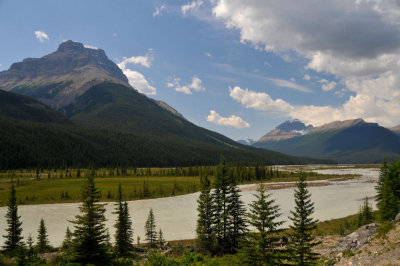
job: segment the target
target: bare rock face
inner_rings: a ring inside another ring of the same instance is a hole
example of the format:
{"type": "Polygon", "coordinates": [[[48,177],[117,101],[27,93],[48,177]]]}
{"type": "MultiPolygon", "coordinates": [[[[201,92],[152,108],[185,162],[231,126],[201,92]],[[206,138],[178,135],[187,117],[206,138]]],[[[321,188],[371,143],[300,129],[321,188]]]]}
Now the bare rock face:
{"type": "Polygon", "coordinates": [[[355,251],[357,250],[364,245],[370,242],[373,237],[375,234],[377,229],[377,225],[374,223],[366,225],[365,225],[361,227],[357,230],[351,234],[339,240],[339,241],[336,247],[336,251],[341,252],[345,250],[350,250],[355,251]]]}
{"type": "Polygon", "coordinates": [[[54,108],[59,110],[63,107],[73,103],[77,96],[81,95],[91,87],[95,85],[106,81],[125,85],[129,87],[128,80],[119,67],[107,57],[103,50],[95,48],[87,48],[82,43],[71,41],[67,41],[59,45],[57,51],[40,58],[28,58],[20,62],[12,64],[9,70],[0,72],[0,89],[14,92],[26,95],[34,98],[54,108]]]}
{"type": "Polygon", "coordinates": [[[306,126],[304,123],[296,119],[288,121],[287,121],[283,123],[278,126],[273,130],[269,132],[258,140],[257,142],[279,141],[296,137],[301,136],[307,133],[314,128],[312,127],[314,126],[310,125],[306,126]]]}

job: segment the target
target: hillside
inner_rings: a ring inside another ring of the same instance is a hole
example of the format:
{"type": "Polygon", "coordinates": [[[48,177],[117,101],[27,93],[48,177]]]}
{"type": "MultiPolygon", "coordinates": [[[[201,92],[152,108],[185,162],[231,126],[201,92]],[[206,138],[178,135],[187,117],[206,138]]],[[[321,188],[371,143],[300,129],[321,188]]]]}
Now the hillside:
{"type": "Polygon", "coordinates": [[[361,119],[354,119],[356,120],[337,121],[318,127],[311,129],[307,134],[277,141],[265,141],[259,140],[254,146],[277,151],[297,156],[307,156],[319,158],[326,158],[335,160],[341,163],[380,163],[385,156],[389,160],[397,160],[400,154],[400,141],[398,136],[390,130],[373,123],[367,123],[361,119]]]}

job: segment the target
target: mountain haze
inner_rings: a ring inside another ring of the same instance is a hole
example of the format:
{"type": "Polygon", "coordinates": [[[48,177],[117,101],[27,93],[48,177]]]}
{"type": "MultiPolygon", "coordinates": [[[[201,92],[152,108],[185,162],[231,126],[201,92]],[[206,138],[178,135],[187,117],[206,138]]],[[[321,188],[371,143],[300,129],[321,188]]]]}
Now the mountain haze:
{"type": "Polygon", "coordinates": [[[390,130],[380,126],[375,123],[368,123],[361,119],[353,119],[355,120],[337,121],[310,129],[307,134],[284,139],[277,140],[261,138],[254,146],[277,151],[297,156],[306,156],[331,159],[343,163],[380,163],[385,157],[390,160],[397,160],[400,155],[400,137],[390,130]]]}

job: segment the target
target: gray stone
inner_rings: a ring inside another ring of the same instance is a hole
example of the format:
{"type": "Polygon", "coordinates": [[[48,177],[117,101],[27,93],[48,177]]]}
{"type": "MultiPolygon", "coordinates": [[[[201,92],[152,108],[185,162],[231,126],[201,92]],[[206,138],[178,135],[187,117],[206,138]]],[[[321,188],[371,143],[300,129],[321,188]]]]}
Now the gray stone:
{"type": "Polygon", "coordinates": [[[349,249],[353,251],[357,250],[364,245],[368,243],[372,239],[376,232],[377,227],[378,226],[374,223],[371,224],[365,225],[361,227],[354,232],[347,236],[340,239],[336,247],[337,252],[341,252],[349,249]]]}

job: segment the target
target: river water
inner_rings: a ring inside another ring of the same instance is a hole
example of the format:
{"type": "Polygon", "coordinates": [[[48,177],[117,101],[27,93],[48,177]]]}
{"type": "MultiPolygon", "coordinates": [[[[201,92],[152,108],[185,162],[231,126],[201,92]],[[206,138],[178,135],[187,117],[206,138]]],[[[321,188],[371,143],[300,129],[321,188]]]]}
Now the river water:
{"type": "MultiPolygon", "coordinates": [[[[310,186],[309,190],[312,194],[312,199],[315,204],[315,210],[314,217],[320,221],[347,216],[356,213],[366,196],[371,197],[375,195],[375,186],[378,175],[378,169],[343,169],[339,168],[331,169],[313,170],[322,174],[361,174],[361,177],[352,180],[331,182],[326,186],[310,186]]],[[[133,221],[134,239],[139,235],[142,243],[145,237],[144,227],[150,208],[153,208],[156,220],[157,228],[161,228],[166,240],[178,240],[195,238],[195,230],[197,215],[197,200],[199,193],[165,198],[132,201],[128,202],[131,216],[133,221]]],[[[64,238],[67,225],[73,231],[73,226],[70,222],[78,213],[79,203],[65,203],[61,204],[47,204],[19,206],[19,214],[23,223],[23,233],[25,241],[30,233],[35,240],[40,219],[44,219],[47,227],[50,243],[55,246],[59,246],[64,238]]],[[[276,190],[271,190],[272,196],[280,207],[282,214],[281,218],[287,222],[282,226],[287,227],[289,223],[287,218],[294,207],[294,187],[276,190]]],[[[113,213],[114,204],[109,202],[106,206],[107,225],[112,239],[115,231],[113,227],[116,217],[113,213]]],[[[255,185],[240,185],[245,190],[241,192],[242,199],[247,205],[254,200],[254,192],[255,185]]],[[[7,207],[0,207],[0,236],[5,234],[6,223],[5,218],[7,207]]],[[[371,198],[370,203],[375,207],[375,201],[371,198]]],[[[4,238],[0,237],[0,245],[3,245],[4,238]]]]}

